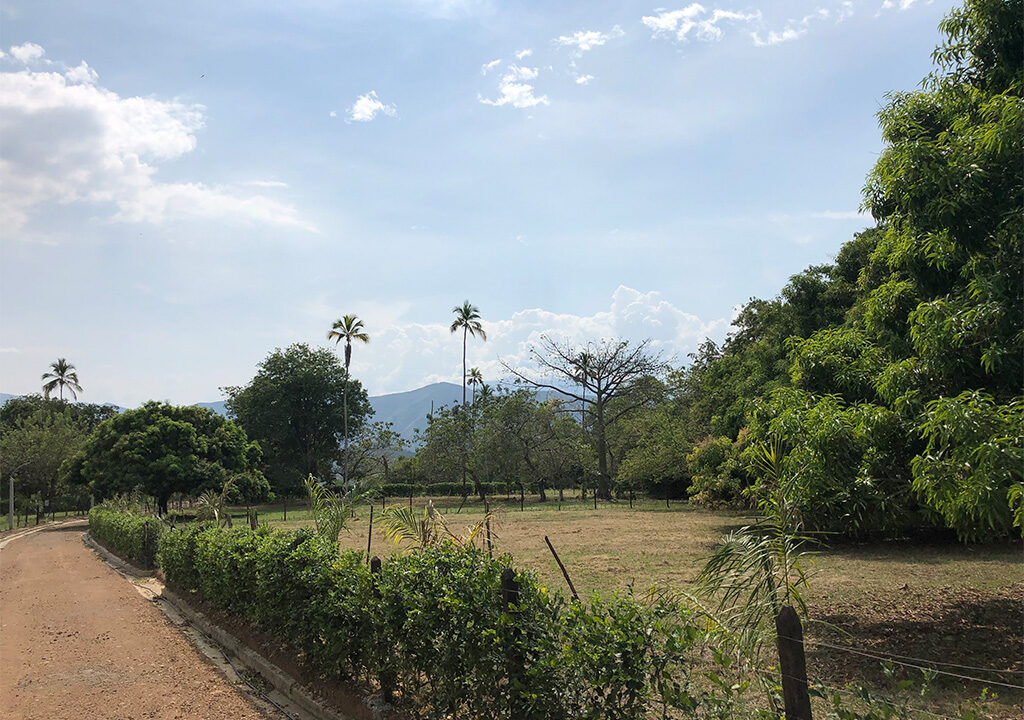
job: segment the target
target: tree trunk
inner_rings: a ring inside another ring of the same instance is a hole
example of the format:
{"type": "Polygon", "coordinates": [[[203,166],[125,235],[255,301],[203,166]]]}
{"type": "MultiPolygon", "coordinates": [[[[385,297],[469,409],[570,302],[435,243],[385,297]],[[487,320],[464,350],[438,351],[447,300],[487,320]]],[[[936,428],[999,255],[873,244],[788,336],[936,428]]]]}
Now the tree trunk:
{"type": "Polygon", "coordinates": [[[347,392],[349,381],[349,371],[348,352],[346,352],[346,356],[345,373],[343,389],[343,418],[344,440],[343,469],[343,480],[347,485],[348,473],[349,438],[348,425],[347,396],[347,392]]]}
{"type": "Polygon", "coordinates": [[[597,486],[594,491],[603,499],[610,500],[611,496],[607,456],[607,442],[605,434],[604,415],[604,401],[599,401],[594,403],[596,412],[595,425],[595,432],[597,445],[598,465],[599,474],[597,486]]]}

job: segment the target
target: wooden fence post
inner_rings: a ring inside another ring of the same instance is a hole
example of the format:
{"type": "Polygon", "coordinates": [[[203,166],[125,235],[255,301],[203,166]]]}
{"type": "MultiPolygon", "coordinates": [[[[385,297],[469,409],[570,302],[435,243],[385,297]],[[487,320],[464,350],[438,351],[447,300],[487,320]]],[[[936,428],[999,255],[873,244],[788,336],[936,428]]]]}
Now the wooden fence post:
{"type": "Polygon", "coordinates": [[[777,640],[786,720],[811,720],[811,711],[807,680],[806,665],[801,622],[794,608],[788,605],[783,607],[776,618],[777,640]]]}
{"type": "Polygon", "coordinates": [[[373,514],[374,506],[372,502],[370,504],[369,524],[367,544],[367,555],[370,559],[372,538],[373,520],[373,514]]]}

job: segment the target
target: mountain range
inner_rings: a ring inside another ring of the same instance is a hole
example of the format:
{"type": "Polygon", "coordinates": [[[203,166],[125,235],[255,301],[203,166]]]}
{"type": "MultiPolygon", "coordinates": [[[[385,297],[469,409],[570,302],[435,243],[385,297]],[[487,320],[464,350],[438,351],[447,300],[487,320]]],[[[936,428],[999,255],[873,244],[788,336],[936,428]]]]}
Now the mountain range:
{"type": "MultiPolygon", "coordinates": [[[[391,422],[394,430],[408,440],[412,440],[416,431],[425,428],[427,415],[433,410],[459,403],[462,398],[462,386],[453,383],[437,382],[410,391],[372,396],[368,397],[374,410],[374,421],[391,422]]],[[[196,406],[207,408],[218,414],[227,416],[225,401],[195,403],[196,406]]],[[[0,407],[9,400],[18,396],[0,392],[0,407]]],[[[537,396],[545,400],[554,395],[553,391],[540,391],[537,396]]]]}

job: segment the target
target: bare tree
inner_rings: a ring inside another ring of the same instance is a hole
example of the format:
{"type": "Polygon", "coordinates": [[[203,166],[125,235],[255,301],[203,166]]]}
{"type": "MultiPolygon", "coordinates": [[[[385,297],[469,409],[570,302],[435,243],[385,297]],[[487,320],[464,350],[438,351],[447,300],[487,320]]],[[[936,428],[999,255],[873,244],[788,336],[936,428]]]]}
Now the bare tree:
{"type": "Polygon", "coordinates": [[[551,390],[579,403],[583,413],[589,414],[598,463],[599,481],[598,493],[601,497],[611,498],[607,433],[618,421],[648,401],[649,379],[661,375],[666,367],[659,353],[650,350],[650,339],[633,346],[626,340],[605,340],[589,343],[581,347],[542,336],[539,346],[531,349],[531,355],[538,367],[540,379],[527,376],[520,370],[503,362],[505,369],[534,388],[551,390]]]}

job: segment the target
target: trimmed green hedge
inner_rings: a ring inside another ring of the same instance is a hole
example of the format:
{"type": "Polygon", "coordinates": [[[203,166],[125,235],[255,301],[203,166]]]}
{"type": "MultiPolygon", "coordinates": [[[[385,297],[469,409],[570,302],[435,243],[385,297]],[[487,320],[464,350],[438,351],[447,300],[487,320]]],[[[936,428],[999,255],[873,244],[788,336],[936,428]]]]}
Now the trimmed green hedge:
{"type": "MultiPolygon", "coordinates": [[[[441,497],[460,497],[467,491],[469,496],[474,497],[476,492],[473,485],[469,483],[465,485],[458,482],[437,482],[428,484],[394,483],[385,483],[378,487],[378,495],[389,497],[428,496],[441,497]]],[[[494,483],[480,483],[487,496],[505,495],[510,489],[506,483],[492,482],[494,483]]],[[[518,488],[512,488],[512,492],[518,492],[518,488]]]]}
{"type": "Polygon", "coordinates": [[[107,548],[113,552],[145,568],[155,568],[158,542],[166,526],[158,519],[109,509],[102,506],[96,506],[89,511],[89,521],[90,533],[107,548]]]}
{"type": "Polygon", "coordinates": [[[686,611],[665,601],[647,605],[626,597],[570,604],[559,594],[552,594],[530,573],[515,574],[521,590],[518,601],[508,613],[501,599],[501,576],[510,558],[490,559],[476,548],[435,547],[385,560],[379,575],[372,574],[359,552],[338,553],[336,546],[305,530],[289,532],[190,526],[168,532],[160,539],[160,560],[169,585],[250,622],[264,632],[295,647],[321,677],[361,681],[397,693],[397,701],[413,717],[487,718],[493,720],[563,720],[567,718],[610,718],[640,720],[667,707],[696,713],[706,699],[689,684],[687,657],[699,636],[686,611]]]}

